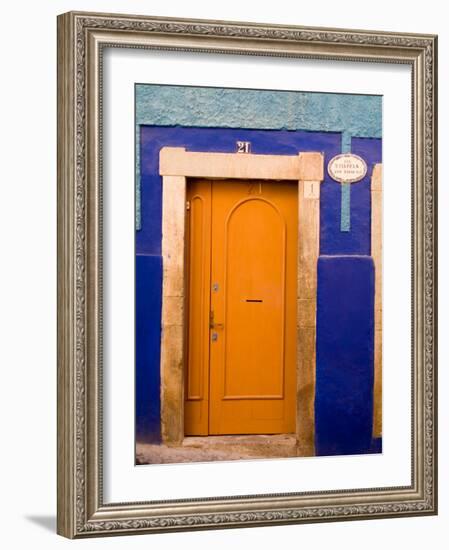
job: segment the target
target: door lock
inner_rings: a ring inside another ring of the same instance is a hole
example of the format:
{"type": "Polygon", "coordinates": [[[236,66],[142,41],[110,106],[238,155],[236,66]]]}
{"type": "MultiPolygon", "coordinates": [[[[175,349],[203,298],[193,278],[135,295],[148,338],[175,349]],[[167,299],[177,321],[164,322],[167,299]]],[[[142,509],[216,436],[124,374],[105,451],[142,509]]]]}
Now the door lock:
{"type": "Polygon", "coordinates": [[[209,328],[212,329],[222,329],[224,328],[224,324],[222,323],[215,323],[214,316],[214,312],[212,309],[210,312],[210,317],[209,328]]]}

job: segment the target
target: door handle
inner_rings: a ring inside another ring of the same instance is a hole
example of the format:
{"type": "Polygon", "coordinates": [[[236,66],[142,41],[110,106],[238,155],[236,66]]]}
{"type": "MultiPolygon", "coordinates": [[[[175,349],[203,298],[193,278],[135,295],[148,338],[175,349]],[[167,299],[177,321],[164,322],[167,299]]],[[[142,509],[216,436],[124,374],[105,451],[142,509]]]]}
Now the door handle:
{"type": "Polygon", "coordinates": [[[210,329],[222,329],[224,328],[224,324],[222,323],[215,323],[214,316],[214,311],[212,310],[211,309],[210,314],[209,325],[210,329]]]}

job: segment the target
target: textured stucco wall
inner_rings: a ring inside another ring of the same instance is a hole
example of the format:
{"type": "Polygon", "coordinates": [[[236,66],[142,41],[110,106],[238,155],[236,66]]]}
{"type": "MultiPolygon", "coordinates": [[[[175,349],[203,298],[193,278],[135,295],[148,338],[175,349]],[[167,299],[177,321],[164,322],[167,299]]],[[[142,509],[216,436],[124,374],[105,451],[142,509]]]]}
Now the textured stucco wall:
{"type": "Polygon", "coordinates": [[[275,91],[158,85],[136,84],[136,123],[163,126],[190,126],[239,128],[298,129],[318,131],[339,131],[346,130],[349,134],[364,137],[381,137],[381,96],[301,92],[293,91],[275,91]]]}

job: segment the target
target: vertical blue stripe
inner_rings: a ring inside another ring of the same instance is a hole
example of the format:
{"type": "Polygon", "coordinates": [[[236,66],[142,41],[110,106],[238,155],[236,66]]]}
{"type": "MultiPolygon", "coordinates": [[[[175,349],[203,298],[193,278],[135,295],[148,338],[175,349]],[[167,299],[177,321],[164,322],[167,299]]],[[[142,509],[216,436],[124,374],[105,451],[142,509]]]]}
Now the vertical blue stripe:
{"type": "Polygon", "coordinates": [[[342,133],[341,152],[344,153],[350,153],[351,151],[351,145],[352,137],[350,133],[346,131],[343,131],[342,133]]]}
{"type": "Polygon", "coordinates": [[[350,220],[351,214],[351,184],[347,183],[341,183],[341,209],[340,232],[350,232],[351,226],[350,220]]]}
{"type": "Polygon", "coordinates": [[[135,207],[136,229],[138,232],[141,228],[141,185],[140,162],[140,138],[141,126],[136,123],[135,136],[135,200],[135,207]]]}
{"type": "MultiPolygon", "coordinates": [[[[351,184],[342,183],[341,186],[341,208],[340,231],[343,232],[350,232],[351,228],[351,184]]],[[[347,153],[351,152],[351,134],[345,130],[342,134],[341,153],[347,153]]]]}

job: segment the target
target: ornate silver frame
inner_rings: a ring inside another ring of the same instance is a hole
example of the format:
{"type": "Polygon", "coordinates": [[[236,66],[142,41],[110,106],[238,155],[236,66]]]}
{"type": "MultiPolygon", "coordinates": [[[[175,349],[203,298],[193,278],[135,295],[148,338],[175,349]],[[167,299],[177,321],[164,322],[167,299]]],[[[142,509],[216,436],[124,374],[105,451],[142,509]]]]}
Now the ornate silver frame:
{"type": "Polygon", "coordinates": [[[429,35],[313,28],[245,23],[70,12],[58,17],[58,525],[58,533],[71,538],[105,535],[269,525],[323,521],[437,514],[436,362],[437,342],[437,287],[436,178],[437,36],[429,35]],[[404,487],[280,494],[134,503],[104,504],[102,493],[102,278],[101,75],[102,47],[124,47],[262,55],[408,64],[412,69],[412,220],[413,333],[412,338],[412,484],[404,487]]]}

